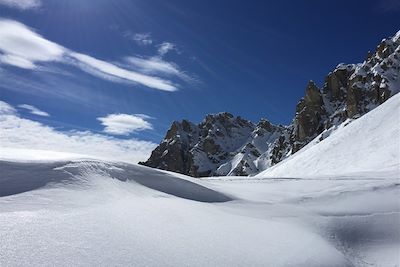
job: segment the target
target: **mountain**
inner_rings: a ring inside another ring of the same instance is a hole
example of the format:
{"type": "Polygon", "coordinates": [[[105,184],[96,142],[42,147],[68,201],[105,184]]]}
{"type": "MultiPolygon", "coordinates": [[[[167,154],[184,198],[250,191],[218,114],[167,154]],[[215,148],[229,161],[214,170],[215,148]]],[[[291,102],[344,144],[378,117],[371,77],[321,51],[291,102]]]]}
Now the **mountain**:
{"type": "Polygon", "coordinates": [[[264,118],[257,124],[225,112],[206,116],[202,122],[196,125],[186,120],[180,122],[174,121],[161,144],[152,153],[148,161],[139,163],[147,166],[177,172],[195,177],[233,175],[238,176],[253,175],[265,170],[296,153],[318,136],[318,142],[326,138],[343,125],[350,123],[378,106],[400,91],[400,30],[394,37],[382,40],[374,53],[368,53],[366,60],[362,63],[356,64],[340,64],[326,76],[324,85],[320,88],[311,80],[306,87],[305,96],[297,103],[296,112],[291,124],[286,126],[272,124],[264,118]]]}
{"type": "Polygon", "coordinates": [[[262,120],[256,125],[249,121],[225,112],[207,116],[200,124],[196,125],[185,120],[181,122],[174,122],[162,142],[152,153],[150,159],[142,164],[152,167],[156,167],[161,169],[170,170],[196,177],[202,176],[219,175],[244,175],[255,172],[259,169],[256,160],[262,156],[261,153],[269,151],[270,146],[285,129],[280,126],[275,126],[266,120],[262,120]]]}
{"type": "Polygon", "coordinates": [[[348,125],[344,124],[331,134],[331,136],[320,142],[318,137],[295,154],[272,167],[258,174],[257,177],[305,178],[338,177],[342,177],[385,178],[390,177],[400,179],[400,94],[397,94],[375,109],[348,125]]]}

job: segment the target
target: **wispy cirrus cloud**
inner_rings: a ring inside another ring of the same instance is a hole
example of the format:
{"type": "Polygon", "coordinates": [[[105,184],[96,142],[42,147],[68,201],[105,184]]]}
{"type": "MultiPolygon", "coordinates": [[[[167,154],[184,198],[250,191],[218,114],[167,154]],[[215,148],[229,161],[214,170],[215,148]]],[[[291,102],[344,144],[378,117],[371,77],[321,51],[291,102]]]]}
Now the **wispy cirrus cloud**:
{"type": "Polygon", "coordinates": [[[166,54],[170,51],[175,50],[176,48],[175,44],[168,42],[164,42],[159,45],[158,46],[158,52],[160,56],[164,56],[166,54]]]}
{"type": "Polygon", "coordinates": [[[126,31],[123,35],[128,38],[132,40],[137,44],[143,46],[147,46],[151,45],[155,48],[157,49],[158,56],[161,57],[168,53],[169,52],[174,50],[178,51],[176,45],[170,42],[163,42],[155,45],[155,41],[152,37],[151,33],[133,33],[130,31],[126,31]]]}
{"type": "Polygon", "coordinates": [[[130,32],[126,32],[128,33],[125,33],[125,36],[130,38],[134,41],[139,45],[151,45],[153,42],[153,40],[150,33],[136,33],[134,34],[130,32]]]}
{"type": "Polygon", "coordinates": [[[11,20],[0,19],[0,62],[18,67],[32,69],[36,67],[35,63],[39,62],[54,61],[60,61],[67,50],[61,46],[45,39],[21,23],[11,20]]]}
{"type": "Polygon", "coordinates": [[[73,51],[46,39],[25,25],[14,20],[0,19],[0,64],[4,64],[26,69],[36,69],[39,64],[46,62],[55,62],[67,64],[72,64],[93,75],[116,82],[133,82],[150,88],[167,91],[176,91],[178,86],[170,80],[138,72],[137,70],[123,68],[113,63],[98,59],[91,56],[73,51]]]}
{"type": "Polygon", "coordinates": [[[31,61],[27,59],[20,56],[9,54],[3,54],[5,55],[0,55],[0,63],[11,65],[22,68],[27,69],[33,69],[36,67],[34,63],[31,61]]]}
{"type": "MultiPolygon", "coordinates": [[[[170,81],[160,78],[139,73],[135,71],[130,70],[119,67],[111,63],[101,60],[95,58],[84,54],[72,52],[68,54],[71,58],[75,59],[82,68],[82,70],[87,70],[87,68],[91,68],[92,71],[98,71],[100,75],[99,77],[104,77],[100,74],[106,74],[115,77],[139,83],[145,86],[156,89],[168,91],[174,91],[178,88],[170,81]]],[[[97,73],[91,72],[93,74],[97,73]]]]}
{"type": "Polygon", "coordinates": [[[41,0],[0,0],[0,5],[4,5],[12,8],[16,8],[21,10],[34,9],[40,7],[42,3],[41,0]]]}
{"type": "Polygon", "coordinates": [[[144,73],[170,76],[176,76],[188,82],[195,81],[192,77],[180,69],[178,65],[171,62],[168,62],[159,57],[142,58],[140,57],[131,56],[124,58],[127,62],[144,73]]]}
{"type": "Polygon", "coordinates": [[[0,116],[3,115],[13,115],[17,113],[16,109],[12,106],[9,104],[5,102],[0,100],[0,116]]]}
{"type": "Polygon", "coordinates": [[[156,146],[154,143],[132,138],[128,140],[124,140],[102,134],[95,133],[91,131],[79,131],[75,130],[67,131],[61,131],[36,121],[31,120],[21,117],[13,106],[3,101],[0,101],[0,142],[2,149],[13,148],[42,150],[71,153],[84,155],[95,158],[116,160],[134,163],[147,159],[151,152],[156,146]]]}
{"type": "Polygon", "coordinates": [[[22,105],[18,105],[18,108],[24,109],[28,111],[29,113],[40,116],[49,117],[50,117],[49,113],[46,112],[41,110],[34,106],[27,104],[20,104],[22,105]]]}
{"type": "Polygon", "coordinates": [[[97,118],[105,128],[104,127],[104,132],[111,134],[118,135],[126,135],[140,131],[146,130],[153,129],[152,124],[145,120],[150,118],[149,116],[142,114],[109,114],[108,116],[102,117],[97,118]]]}

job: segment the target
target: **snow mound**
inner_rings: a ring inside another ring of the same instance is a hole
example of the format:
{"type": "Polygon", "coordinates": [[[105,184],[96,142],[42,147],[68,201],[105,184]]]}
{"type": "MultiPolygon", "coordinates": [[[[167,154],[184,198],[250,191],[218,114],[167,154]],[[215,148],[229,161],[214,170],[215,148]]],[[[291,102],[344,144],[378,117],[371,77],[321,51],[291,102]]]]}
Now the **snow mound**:
{"type": "Polygon", "coordinates": [[[203,186],[188,179],[184,179],[164,172],[140,166],[120,163],[112,163],[85,160],[85,161],[68,162],[30,163],[10,162],[0,161],[0,167],[3,171],[0,180],[0,196],[12,195],[41,188],[49,184],[55,185],[76,184],[82,184],[82,177],[86,177],[90,174],[100,173],[101,175],[122,181],[133,181],[146,187],[168,194],[187,199],[204,202],[223,202],[233,200],[223,194],[203,186]],[[32,173],[36,174],[32,177],[32,173]]]}
{"type": "Polygon", "coordinates": [[[240,214],[242,209],[237,207],[226,194],[218,191],[209,183],[183,176],[134,165],[97,161],[78,160],[67,162],[1,162],[0,189],[8,191],[0,199],[0,266],[204,266],[352,266],[345,255],[316,231],[309,227],[291,220],[278,218],[261,219],[240,214]],[[27,184],[32,184],[32,188],[22,188],[27,184]]]}
{"type": "Polygon", "coordinates": [[[202,180],[168,172],[130,164],[86,159],[69,159],[70,155],[58,154],[57,161],[52,161],[44,154],[38,154],[35,163],[31,158],[32,151],[25,153],[8,151],[15,161],[0,161],[0,266],[211,266],[366,266],[395,266],[399,263],[398,250],[400,239],[398,198],[400,194],[398,179],[345,180],[341,179],[273,179],[224,181],[220,180],[202,180]]]}
{"type": "Polygon", "coordinates": [[[396,94],[380,106],[347,125],[343,124],[341,129],[336,130],[327,138],[319,142],[322,136],[319,136],[313,141],[301,150],[289,158],[269,169],[257,175],[257,177],[287,177],[294,178],[331,177],[350,177],[377,178],[400,178],[400,94],[396,94]]]}

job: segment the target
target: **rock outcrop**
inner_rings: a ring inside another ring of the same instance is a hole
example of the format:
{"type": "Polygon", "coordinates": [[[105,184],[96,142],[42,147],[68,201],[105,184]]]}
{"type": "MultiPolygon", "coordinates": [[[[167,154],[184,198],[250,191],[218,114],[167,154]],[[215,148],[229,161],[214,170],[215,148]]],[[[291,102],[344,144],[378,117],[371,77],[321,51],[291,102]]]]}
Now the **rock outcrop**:
{"type": "Polygon", "coordinates": [[[317,137],[317,142],[327,137],[340,125],[349,123],[381,104],[391,96],[400,91],[400,31],[392,38],[382,40],[374,53],[369,53],[365,61],[359,64],[340,64],[326,76],[324,85],[320,88],[311,80],[306,87],[305,96],[297,103],[295,117],[289,126],[274,125],[264,119],[256,124],[249,121],[225,112],[207,116],[202,122],[197,125],[187,121],[174,122],[160,145],[153,151],[151,156],[143,165],[177,172],[196,177],[219,175],[252,175],[264,170],[295,153],[317,137]]]}
{"type": "Polygon", "coordinates": [[[268,150],[268,144],[272,144],[282,131],[283,127],[274,125],[263,119],[257,125],[240,117],[236,117],[229,113],[225,112],[216,114],[207,115],[205,119],[200,123],[196,125],[185,120],[173,122],[164,139],[160,145],[153,151],[151,157],[145,162],[140,163],[148,166],[181,173],[196,177],[210,176],[215,175],[247,175],[256,173],[260,171],[259,164],[252,162],[268,150]]]}

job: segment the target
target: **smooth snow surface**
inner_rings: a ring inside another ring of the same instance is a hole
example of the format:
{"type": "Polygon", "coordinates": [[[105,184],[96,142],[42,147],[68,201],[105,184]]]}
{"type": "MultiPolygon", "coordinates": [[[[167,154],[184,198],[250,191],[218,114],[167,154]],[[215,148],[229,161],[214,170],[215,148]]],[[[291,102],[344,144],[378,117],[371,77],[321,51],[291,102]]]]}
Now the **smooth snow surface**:
{"type": "Polygon", "coordinates": [[[247,180],[201,180],[130,164],[89,160],[25,162],[20,158],[18,162],[0,161],[0,266],[217,266],[396,266],[399,261],[397,250],[400,244],[399,221],[399,193],[398,180],[297,180],[291,179],[247,180]]]}
{"type": "Polygon", "coordinates": [[[282,162],[257,175],[257,177],[283,177],[298,178],[350,176],[368,178],[379,178],[383,177],[400,178],[400,94],[396,94],[380,106],[342,128],[335,131],[328,137],[320,142],[317,142],[320,136],[298,152],[282,162]]]}

